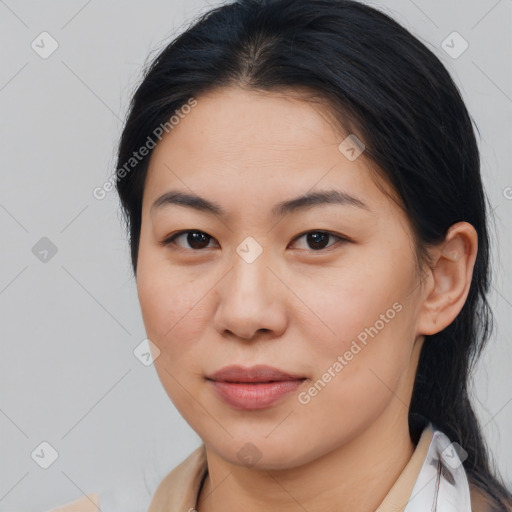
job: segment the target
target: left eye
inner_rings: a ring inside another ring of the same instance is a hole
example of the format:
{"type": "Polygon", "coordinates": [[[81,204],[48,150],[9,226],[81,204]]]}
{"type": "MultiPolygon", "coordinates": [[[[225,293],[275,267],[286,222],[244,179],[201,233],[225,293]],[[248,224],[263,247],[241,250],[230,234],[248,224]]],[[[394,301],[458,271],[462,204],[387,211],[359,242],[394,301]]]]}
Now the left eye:
{"type": "MultiPolygon", "coordinates": [[[[189,248],[195,250],[199,250],[208,248],[209,242],[215,239],[205,232],[190,230],[188,231],[181,231],[169,237],[162,242],[161,245],[165,246],[173,244],[185,249],[189,248]],[[187,248],[175,241],[182,237],[186,237],[187,248]]],[[[307,243],[313,251],[318,251],[330,247],[335,244],[328,245],[329,238],[333,238],[339,241],[349,241],[345,238],[325,231],[310,231],[300,235],[294,239],[294,242],[305,237],[307,243]]]]}
{"type": "Polygon", "coordinates": [[[333,233],[322,231],[310,231],[299,236],[294,240],[299,240],[302,238],[306,237],[306,242],[310,247],[316,251],[324,249],[327,247],[331,247],[333,244],[327,246],[329,238],[333,238],[337,239],[341,241],[347,241],[346,239],[340,236],[332,234],[333,233]]]}

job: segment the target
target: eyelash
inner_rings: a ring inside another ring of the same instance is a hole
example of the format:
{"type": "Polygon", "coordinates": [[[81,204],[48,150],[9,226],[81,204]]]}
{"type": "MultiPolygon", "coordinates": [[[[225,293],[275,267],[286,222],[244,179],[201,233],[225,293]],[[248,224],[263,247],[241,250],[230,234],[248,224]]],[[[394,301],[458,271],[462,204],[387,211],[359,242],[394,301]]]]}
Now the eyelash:
{"type": "MultiPolygon", "coordinates": [[[[198,252],[205,251],[203,250],[208,249],[208,247],[200,249],[185,248],[175,243],[175,239],[182,235],[190,233],[201,233],[214,240],[214,238],[203,231],[197,230],[182,230],[168,237],[159,244],[165,247],[172,245],[176,246],[180,250],[198,252]]],[[[338,235],[329,231],[321,230],[310,230],[296,236],[293,240],[293,243],[308,234],[315,233],[315,234],[320,233],[338,239],[338,241],[343,243],[350,242],[348,238],[338,235]]],[[[311,249],[311,250],[307,252],[314,252],[318,253],[330,249],[336,245],[336,243],[324,248],[315,250],[311,249]]]]}

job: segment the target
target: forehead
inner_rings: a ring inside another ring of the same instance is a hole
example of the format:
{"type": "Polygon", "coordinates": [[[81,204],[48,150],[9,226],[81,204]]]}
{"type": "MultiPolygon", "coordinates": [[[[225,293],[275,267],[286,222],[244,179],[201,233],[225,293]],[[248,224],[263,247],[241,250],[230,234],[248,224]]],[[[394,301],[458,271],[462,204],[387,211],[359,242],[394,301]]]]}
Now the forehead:
{"type": "Polygon", "coordinates": [[[339,150],[339,145],[348,136],[333,123],[325,104],[308,101],[295,92],[285,93],[262,92],[232,87],[216,90],[197,98],[197,103],[157,145],[150,159],[144,195],[154,198],[169,188],[179,187],[209,197],[216,192],[232,198],[250,196],[255,200],[269,196],[274,189],[278,195],[296,196],[317,188],[343,187],[349,194],[366,196],[369,203],[384,200],[383,195],[371,177],[368,163],[363,154],[352,162],[339,150]]]}

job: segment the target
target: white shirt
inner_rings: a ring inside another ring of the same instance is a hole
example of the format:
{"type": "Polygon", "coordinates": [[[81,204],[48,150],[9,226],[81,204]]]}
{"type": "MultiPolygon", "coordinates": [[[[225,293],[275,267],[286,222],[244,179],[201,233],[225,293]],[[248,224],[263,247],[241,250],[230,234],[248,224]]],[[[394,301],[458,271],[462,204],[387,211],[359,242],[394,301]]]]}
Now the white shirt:
{"type": "MultiPolygon", "coordinates": [[[[376,511],[383,512],[472,512],[471,507],[469,483],[462,463],[465,457],[465,451],[455,443],[451,443],[447,436],[428,422],[424,422],[420,437],[412,457],[376,511]]],[[[92,493],[48,512],[184,512],[195,508],[200,488],[207,472],[206,451],[203,443],[183,461],[164,477],[158,486],[151,500],[147,499],[148,506],[139,500],[120,492],[92,493]]]]}

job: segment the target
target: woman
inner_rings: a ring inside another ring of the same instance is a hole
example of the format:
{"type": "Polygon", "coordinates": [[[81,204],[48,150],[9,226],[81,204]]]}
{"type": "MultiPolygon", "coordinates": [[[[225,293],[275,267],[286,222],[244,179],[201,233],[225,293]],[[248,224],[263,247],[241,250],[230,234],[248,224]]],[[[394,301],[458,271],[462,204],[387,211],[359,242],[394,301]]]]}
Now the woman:
{"type": "Polygon", "coordinates": [[[421,42],[385,14],[351,0],[243,0],[211,10],[163,50],[151,64],[135,94],[120,143],[116,182],[130,235],[131,255],[144,322],[158,375],[172,402],[204,443],[159,483],[149,512],[172,511],[391,511],[512,511],[512,495],[491,469],[482,433],[468,394],[469,373],[490,335],[488,205],[481,181],[478,149],[470,118],[457,88],[441,63],[421,42]]]}

